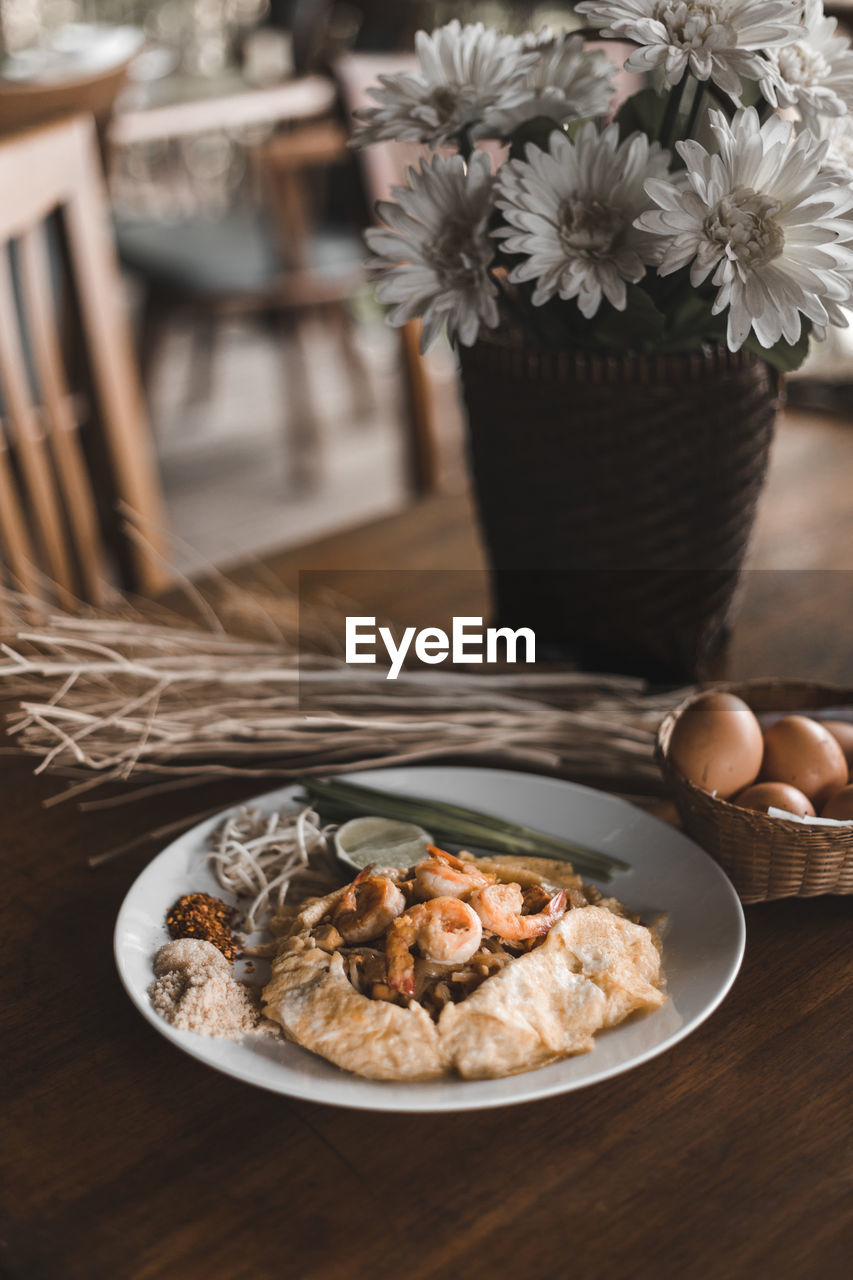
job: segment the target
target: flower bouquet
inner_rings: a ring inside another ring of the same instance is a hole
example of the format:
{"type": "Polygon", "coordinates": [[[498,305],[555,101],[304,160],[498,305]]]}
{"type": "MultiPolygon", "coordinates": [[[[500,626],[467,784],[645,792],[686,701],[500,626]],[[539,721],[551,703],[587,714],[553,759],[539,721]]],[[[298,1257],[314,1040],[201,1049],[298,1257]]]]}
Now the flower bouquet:
{"type": "Polygon", "coordinates": [[[576,7],[594,26],[581,34],[513,36],[456,21],[416,39],[420,72],[384,76],[372,95],[379,104],[362,112],[356,142],[417,141],[434,151],[377,210],[385,226],[366,232],[376,268],[384,273],[377,290],[395,326],[421,316],[424,348],[442,331],[469,347],[483,330],[518,330],[534,344],[598,352],[686,352],[724,341],[732,353],[746,346],[783,371],[800,365],[810,336],[847,323],[843,309],[853,291],[853,170],[853,51],[815,0],[584,0],[576,7]],[[634,46],[623,66],[652,80],[618,104],[614,89],[615,63],[584,45],[587,36],[634,46]]]}
{"type": "Polygon", "coordinates": [[[456,21],[416,40],[420,71],[383,76],[360,120],[355,142],[418,141],[429,150],[377,210],[382,225],[366,232],[392,325],[421,319],[424,349],[444,330],[457,346],[469,421],[470,457],[501,624],[536,626],[541,651],[548,641],[589,665],[679,679],[700,676],[724,638],[766,468],[781,373],[796,368],[829,324],[844,326],[853,288],[853,51],[817,0],[583,0],[576,8],[593,25],[580,32],[517,37],[456,21]]]}

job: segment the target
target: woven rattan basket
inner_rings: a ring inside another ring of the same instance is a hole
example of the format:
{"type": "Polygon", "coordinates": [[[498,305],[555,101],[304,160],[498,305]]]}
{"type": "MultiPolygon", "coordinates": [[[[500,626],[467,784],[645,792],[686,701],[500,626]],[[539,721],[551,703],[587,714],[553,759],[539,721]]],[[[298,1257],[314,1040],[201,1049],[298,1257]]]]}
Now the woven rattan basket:
{"type": "Polygon", "coordinates": [[[492,567],[499,624],[533,627],[541,650],[550,647],[588,667],[636,673],[673,682],[702,678],[712,655],[723,640],[765,473],[778,397],[778,381],[768,366],[748,353],[717,350],[704,355],[602,357],[590,354],[500,344],[487,340],[459,352],[469,426],[470,460],[483,532],[492,567]]]}
{"type": "MultiPolygon", "coordinates": [[[[810,826],[742,808],[708,794],[676,772],[668,760],[670,740],[677,719],[697,695],[692,695],[665,718],[658,729],[656,755],[669,786],[685,830],[724,867],[744,904],[783,898],[853,893],[853,825],[842,827],[810,826]]],[[[769,680],[716,686],[740,696],[761,717],[763,713],[817,714],[827,709],[846,709],[843,718],[853,718],[853,689],[815,683],[769,680]]]]}

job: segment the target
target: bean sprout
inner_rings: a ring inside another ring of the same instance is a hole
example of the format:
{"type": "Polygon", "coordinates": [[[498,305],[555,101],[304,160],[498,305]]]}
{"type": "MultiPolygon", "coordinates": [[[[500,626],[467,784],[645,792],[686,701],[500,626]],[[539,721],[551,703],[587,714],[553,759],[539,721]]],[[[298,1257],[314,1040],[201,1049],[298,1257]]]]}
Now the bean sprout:
{"type": "Polygon", "coordinates": [[[258,809],[243,807],[215,832],[213,851],[207,857],[221,887],[240,896],[254,898],[243,916],[244,929],[251,934],[258,928],[258,919],[282,907],[293,878],[309,867],[312,855],[326,851],[326,829],[321,827],[319,815],[309,807],[291,814],[276,812],[267,815],[258,809]]]}

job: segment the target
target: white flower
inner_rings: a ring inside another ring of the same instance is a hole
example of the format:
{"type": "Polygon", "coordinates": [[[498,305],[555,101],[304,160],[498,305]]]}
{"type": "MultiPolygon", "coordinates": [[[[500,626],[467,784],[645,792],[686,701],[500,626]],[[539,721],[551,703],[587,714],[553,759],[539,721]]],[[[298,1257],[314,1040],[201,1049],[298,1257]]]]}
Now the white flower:
{"type": "Polygon", "coordinates": [[[583,0],[575,10],[586,15],[593,25],[611,35],[628,38],[641,46],[627,58],[625,69],[642,73],[661,67],[671,85],[679,83],[688,67],[698,80],[711,80],[732,97],[739,100],[742,76],[755,81],[772,73],[759,51],[789,44],[798,38],[802,0],[583,0]]]}
{"type": "Polygon", "coordinates": [[[476,23],[463,26],[455,19],[430,35],[420,30],[415,39],[421,74],[408,72],[379,76],[380,87],[368,91],[381,106],[356,113],[364,123],[354,134],[355,142],[366,144],[386,139],[423,142],[436,149],[466,128],[474,129],[488,111],[497,108],[509,109],[524,97],[524,79],[538,57],[533,50],[523,51],[519,39],[476,23]]]}
{"type": "Polygon", "coordinates": [[[557,293],[563,299],[576,298],[581,314],[590,319],[598,310],[604,296],[618,311],[626,308],[626,282],[640,281],[657,248],[654,238],[636,230],[633,224],[638,214],[649,206],[643,182],[668,172],[668,153],[639,132],[619,143],[617,125],[608,126],[601,134],[591,121],[580,127],[573,143],[559,130],[552,134],[548,152],[528,144],[525,161],[509,161],[499,170],[495,202],[509,226],[494,234],[504,237],[502,248],[509,253],[524,255],[526,260],[512,269],[509,279],[514,282],[537,281],[531,302],[539,306],[557,293]]]}
{"type": "Polygon", "coordinates": [[[816,129],[816,118],[822,115],[841,116],[853,107],[853,55],[848,38],[836,34],[837,20],[825,16],[821,0],[805,0],[805,8],[798,39],[786,47],[769,51],[768,56],[774,74],[761,81],[762,94],[775,106],[796,106],[804,120],[816,129]]]}
{"type": "Polygon", "coordinates": [[[822,167],[824,172],[833,173],[840,181],[853,182],[853,113],[836,117],[824,116],[819,117],[817,134],[820,139],[828,143],[828,148],[822,167]]]}
{"type": "Polygon", "coordinates": [[[638,227],[668,238],[659,273],[666,276],[691,262],[690,281],[696,288],[713,272],[712,283],[719,288],[711,311],[716,315],[728,308],[727,339],[731,351],[739,350],[752,328],[761,344],[768,349],[782,338],[792,345],[801,337],[801,312],[817,326],[846,323],[840,304],[850,298],[853,281],[853,251],[843,242],[849,234],[841,217],[853,204],[850,186],[821,170],[827,147],[805,130],[794,139],[794,124],[774,116],[761,126],[754,108],[740,109],[730,124],[719,111],[709,113],[718,151],[712,155],[694,140],[676,144],[687,166],[687,187],[659,180],[648,181],[646,189],[660,209],[640,216],[638,227]]]}
{"type": "Polygon", "coordinates": [[[547,117],[560,124],[573,120],[602,115],[609,110],[613,93],[614,65],[600,51],[585,51],[583,37],[556,34],[546,28],[537,34],[521,38],[524,50],[534,50],[537,55],[536,64],[527,75],[523,86],[524,96],[515,106],[489,112],[483,122],[483,134],[504,139],[520,124],[537,117],[547,117]]]}
{"type": "Polygon", "coordinates": [[[368,246],[379,256],[368,265],[386,272],[376,291],[380,301],[396,305],[389,315],[390,324],[398,326],[422,315],[424,324],[421,345],[425,351],[447,323],[449,337],[457,334],[462,345],[473,345],[481,324],[492,328],[498,324],[497,288],[487,272],[495,251],[487,230],[492,208],[493,180],[489,156],[475,151],[467,165],[460,156],[435,156],[418,171],[409,169],[409,186],[391,189],[398,202],[380,202],[377,208],[388,229],[378,228],[365,232],[368,246]]]}

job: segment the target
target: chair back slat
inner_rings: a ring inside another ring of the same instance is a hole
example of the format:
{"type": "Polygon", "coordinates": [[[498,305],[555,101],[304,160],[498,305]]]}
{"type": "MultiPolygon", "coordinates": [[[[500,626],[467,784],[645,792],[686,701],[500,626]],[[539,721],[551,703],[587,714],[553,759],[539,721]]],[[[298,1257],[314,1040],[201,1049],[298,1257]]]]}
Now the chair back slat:
{"type": "Polygon", "coordinates": [[[73,595],[72,569],[61,518],[61,510],[45,440],[32,396],[21,337],[8,251],[0,249],[0,388],[6,408],[10,433],[9,447],[15,451],[24,490],[24,506],[31,514],[34,542],[40,547],[45,559],[45,566],[67,603],[73,595]]]}
{"type": "Polygon", "coordinates": [[[69,124],[57,128],[43,129],[5,138],[0,149],[0,190],[4,194],[0,206],[0,241],[7,242],[21,233],[34,223],[43,220],[47,212],[63,203],[68,197],[75,183],[73,148],[69,146],[69,124]]]}
{"type": "Polygon", "coordinates": [[[109,460],[115,488],[124,505],[143,516],[152,552],[133,542],[134,566],[139,591],[154,592],[168,586],[169,578],[164,568],[157,530],[166,531],[166,515],[156,463],[147,426],[143,397],[128,323],[116,324],[116,317],[124,317],[121,278],[110,234],[106,194],[93,137],[90,146],[76,146],[80,178],[75,184],[64,210],[73,274],[95,392],[99,400],[102,419],[109,428],[109,460]]]}
{"type": "Polygon", "coordinates": [[[46,437],[50,445],[55,473],[62,496],[67,526],[73,542],[82,595],[91,604],[103,603],[108,573],[99,531],[95,498],[78,435],[78,425],[66,380],[56,322],[56,307],[51,286],[47,240],[43,223],[28,228],[19,241],[20,280],[24,314],[41,396],[46,437]]]}
{"type": "Polygon", "coordinates": [[[23,591],[33,596],[39,594],[35,570],[36,560],[14,477],[5,438],[4,424],[0,421],[0,540],[3,560],[8,572],[4,585],[23,591]]]}
{"type": "Polygon", "coordinates": [[[165,510],[126,316],[94,126],[91,118],[79,117],[0,139],[0,494],[0,581],[5,567],[10,584],[62,603],[101,603],[114,584],[151,594],[169,584],[160,539],[165,536],[165,510]],[[138,517],[146,532],[146,541],[127,536],[120,513],[124,507],[138,517]]]}

